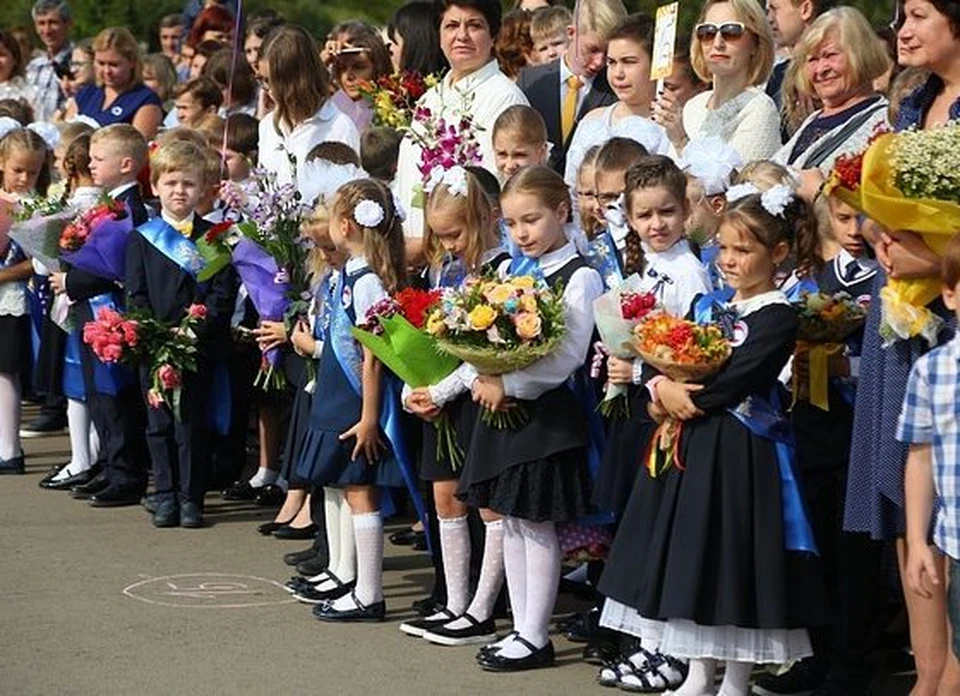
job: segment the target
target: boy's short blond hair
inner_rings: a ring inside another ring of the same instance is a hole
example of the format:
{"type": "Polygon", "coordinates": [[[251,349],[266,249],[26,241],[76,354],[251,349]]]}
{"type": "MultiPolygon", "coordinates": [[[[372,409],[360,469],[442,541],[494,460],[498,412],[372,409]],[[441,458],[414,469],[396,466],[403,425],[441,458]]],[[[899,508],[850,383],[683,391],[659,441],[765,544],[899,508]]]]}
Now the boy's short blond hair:
{"type": "Polygon", "coordinates": [[[174,172],[191,171],[197,173],[201,179],[200,186],[206,186],[208,182],[208,160],[209,148],[186,140],[175,140],[167,143],[156,150],[151,157],[150,165],[151,183],[156,185],[160,177],[166,174],[174,172]]]}
{"type": "Polygon", "coordinates": [[[569,9],[564,6],[547,6],[534,11],[531,17],[530,30],[531,41],[535,44],[544,42],[561,33],[566,33],[567,28],[573,24],[573,16],[569,9]]]}
{"type": "Polygon", "coordinates": [[[148,147],[146,139],[136,128],[129,124],[113,124],[94,131],[91,135],[91,145],[102,144],[124,157],[133,159],[136,165],[136,170],[139,171],[147,163],[148,147]]]}
{"type": "Polygon", "coordinates": [[[628,15],[622,0],[583,0],[579,5],[578,12],[574,19],[574,26],[579,34],[596,32],[604,42],[614,30],[628,15]]]}

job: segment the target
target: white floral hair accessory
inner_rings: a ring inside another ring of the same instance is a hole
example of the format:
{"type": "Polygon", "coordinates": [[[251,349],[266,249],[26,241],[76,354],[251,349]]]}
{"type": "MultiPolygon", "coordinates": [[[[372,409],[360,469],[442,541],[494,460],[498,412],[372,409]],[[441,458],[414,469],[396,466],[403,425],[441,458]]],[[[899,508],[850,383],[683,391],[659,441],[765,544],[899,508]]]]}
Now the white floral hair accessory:
{"type": "Polygon", "coordinates": [[[41,137],[46,144],[49,150],[54,150],[59,144],[61,140],[61,136],[59,130],[52,124],[45,122],[33,122],[26,127],[41,137]]]}
{"type": "Polygon", "coordinates": [[[776,217],[784,218],[784,213],[786,209],[795,198],[795,193],[788,185],[779,184],[761,194],[761,204],[767,212],[776,217]]]}
{"type": "Polygon", "coordinates": [[[468,191],[468,182],[466,169],[463,166],[455,165],[447,169],[443,169],[435,166],[423,187],[424,192],[428,194],[439,185],[443,185],[447,187],[452,196],[466,196],[468,191]]]}
{"type": "Polygon", "coordinates": [[[98,121],[97,121],[91,117],[82,114],[78,114],[67,120],[67,122],[72,123],[79,123],[84,124],[89,126],[95,130],[101,127],[98,121]]]}
{"type": "Polygon", "coordinates": [[[734,170],[742,166],[742,159],[738,152],[718,136],[703,136],[690,141],[684,150],[680,165],[681,169],[700,180],[706,196],[722,195],[730,186],[730,181],[734,170]]]}
{"type": "Polygon", "coordinates": [[[395,191],[391,191],[394,212],[394,216],[402,223],[406,221],[407,217],[406,211],[395,191]]]}
{"type": "Polygon", "coordinates": [[[20,122],[10,117],[0,117],[0,138],[2,138],[12,131],[22,127],[20,122]]]}
{"type": "Polygon", "coordinates": [[[728,203],[734,203],[737,201],[752,195],[762,194],[762,192],[756,185],[750,182],[746,182],[746,183],[734,185],[727,190],[726,197],[728,203]]]}
{"type": "Polygon", "coordinates": [[[353,217],[357,224],[366,228],[375,228],[379,226],[385,218],[385,213],[383,208],[380,203],[369,199],[363,199],[355,207],[353,213],[353,217]]]}
{"type": "Polygon", "coordinates": [[[344,184],[353,180],[367,178],[367,174],[363,169],[351,164],[335,164],[323,159],[314,159],[301,166],[297,172],[297,185],[303,201],[308,205],[313,206],[321,199],[329,201],[337,190],[344,184]]]}

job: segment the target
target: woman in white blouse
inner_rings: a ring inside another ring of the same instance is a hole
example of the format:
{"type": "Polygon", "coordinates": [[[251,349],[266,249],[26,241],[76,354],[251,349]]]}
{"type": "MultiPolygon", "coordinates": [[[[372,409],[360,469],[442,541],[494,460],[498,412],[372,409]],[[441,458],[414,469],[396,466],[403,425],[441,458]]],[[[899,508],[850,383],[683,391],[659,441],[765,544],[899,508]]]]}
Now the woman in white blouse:
{"type": "MultiPolygon", "coordinates": [[[[493,48],[501,18],[500,4],[495,0],[443,0],[440,21],[440,46],[451,67],[445,77],[421,98],[419,105],[430,109],[433,115],[458,120],[461,114],[469,113],[480,130],[477,134],[483,167],[495,174],[496,166],[491,140],[493,124],[502,111],[516,104],[529,104],[519,88],[501,72],[493,55],[493,48]]],[[[419,169],[421,148],[409,134],[401,143],[397,173],[394,189],[407,212],[404,228],[407,239],[408,262],[413,262],[420,256],[423,231],[423,211],[413,206],[415,185],[422,183],[419,169]]]]}
{"type": "Polygon", "coordinates": [[[657,109],[657,119],[667,130],[679,154],[689,141],[701,136],[719,136],[739,153],[744,162],[770,158],[781,146],[779,113],[773,101],[760,87],[766,80],[772,68],[774,53],[774,44],[769,26],[760,5],[754,0],[707,0],[694,31],[691,47],[691,63],[698,77],[713,84],[713,88],[694,97],[683,108],[682,119],[677,108],[657,109]]]}
{"type": "Polygon", "coordinates": [[[289,25],[277,30],[263,46],[259,66],[259,78],[263,89],[268,90],[276,107],[260,121],[258,148],[259,165],[277,176],[278,184],[295,182],[296,172],[305,162],[307,156],[316,145],[325,141],[343,142],[359,152],[360,134],[351,119],[340,111],[329,99],[330,90],[327,71],[320,61],[319,48],[310,34],[300,27],[289,25]]]}
{"type": "Polygon", "coordinates": [[[0,99],[14,99],[32,104],[36,96],[35,89],[24,79],[24,71],[28,59],[22,56],[20,45],[14,35],[7,31],[0,29],[0,99]]]}

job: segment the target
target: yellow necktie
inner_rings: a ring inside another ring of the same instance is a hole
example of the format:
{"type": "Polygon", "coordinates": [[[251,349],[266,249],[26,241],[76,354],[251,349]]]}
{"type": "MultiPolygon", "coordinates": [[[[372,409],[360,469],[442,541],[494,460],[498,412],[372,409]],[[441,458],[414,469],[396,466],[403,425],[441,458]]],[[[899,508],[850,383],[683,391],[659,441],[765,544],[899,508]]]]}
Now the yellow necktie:
{"type": "Polygon", "coordinates": [[[576,117],[579,90],[582,84],[580,79],[577,75],[572,75],[566,79],[567,91],[562,105],[561,116],[561,128],[563,141],[566,142],[570,135],[573,129],[576,117]]]}
{"type": "Polygon", "coordinates": [[[192,237],[193,227],[193,221],[190,217],[186,219],[174,224],[173,227],[185,237],[188,238],[192,237]]]}

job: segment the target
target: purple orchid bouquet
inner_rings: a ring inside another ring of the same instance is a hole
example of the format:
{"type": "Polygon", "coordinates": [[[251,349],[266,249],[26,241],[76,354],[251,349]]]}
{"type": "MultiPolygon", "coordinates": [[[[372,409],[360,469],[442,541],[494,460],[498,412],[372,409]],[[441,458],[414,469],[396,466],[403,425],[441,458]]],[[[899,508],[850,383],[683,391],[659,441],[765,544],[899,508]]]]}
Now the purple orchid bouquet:
{"type": "Polygon", "coordinates": [[[442,180],[444,173],[456,166],[479,166],[482,162],[477,134],[480,129],[475,123],[471,114],[466,110],[460,114],[458,119],[450,120],[434,114],[428,107],[416,107],[413,117],[414,125],[408,130],[421,147],[421,157],[418,166],[421,175],[422,183],[415,188],[413,206],[423,208],[425,201],[425,194],[430,192],[442,180]]]}

